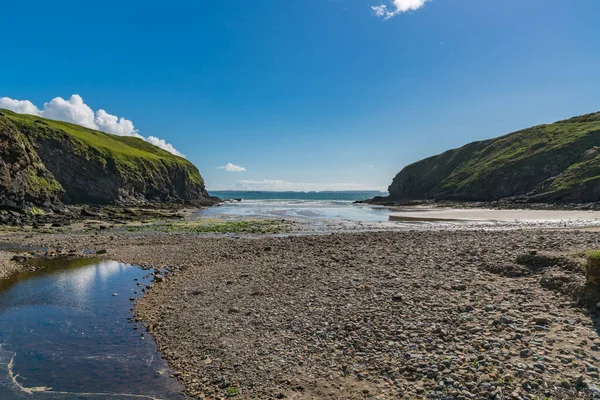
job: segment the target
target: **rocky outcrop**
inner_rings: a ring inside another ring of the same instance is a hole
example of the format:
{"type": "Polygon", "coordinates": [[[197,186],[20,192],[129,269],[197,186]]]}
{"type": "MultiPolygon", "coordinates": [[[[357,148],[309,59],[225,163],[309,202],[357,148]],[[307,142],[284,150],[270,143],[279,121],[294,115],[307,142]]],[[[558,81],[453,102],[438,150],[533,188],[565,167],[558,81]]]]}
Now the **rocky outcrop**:
{"type": "Polygon", "coordinates": [[[58,204],[64,192],[61,186],[55,179],[52,173],[48,171],[28,139],[17,130],[15,126],[8,121],[5,113],[0,111],[0,205],[6,208],[18,210],[28,206],[37,206],[49,208],[58,204]]]}
{"type": "Polygon", "coordinates": [[[439,155],[428,158],[405,167],[394,179],[388,190],[390,201],[418,200],[494,201],[504,199],[511,199],[532,202],[586,203],[600,201],[600,112],[578,117],[548,125],[538,126],[513,133],[494,139],[470,143],[460,148],[447,151],[439,155]]]}
{"type": "Polygon", "coordinates": [[[152,202],[162,202],[201,205],[214,203],[215,199],[210,197],[205,189],[204,182],[197,168],[187,160],[169,153],[135,137],[123,137],[111,135],[70,124],[27,115],[19,115],[2,109],[0,119],[0,206],[22,209],[32,206],[46,207],[63,201],[68,204],[138,204],[152,202]]]}

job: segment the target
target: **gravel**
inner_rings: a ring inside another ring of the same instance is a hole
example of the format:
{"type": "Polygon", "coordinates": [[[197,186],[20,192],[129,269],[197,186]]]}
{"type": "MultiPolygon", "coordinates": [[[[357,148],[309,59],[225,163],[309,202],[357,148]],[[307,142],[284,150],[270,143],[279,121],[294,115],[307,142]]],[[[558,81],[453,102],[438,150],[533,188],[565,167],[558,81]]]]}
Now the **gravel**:
{"type": "Polygon", "coordinates": [[[9,253],[11,252],[0,251],[0,279],[5,279],[21,269],[20,265],[12,261],[14,254],[9,253]]]}
{"type": "MultiPolygon", "coordinates": [[[[444,399],[557,399],[590,398],[599,393],[600,341],[594,315],[579,307],[573,297],[549,284],[540,284],[545,268],[522,274],[502,274],[506,269],[526,268],[515,262],[520,254],[582,250],[600,247],[598,232],[518,230],[510,231],[424,231],[345,233],[314,236],[217,238],[190,234],[63,236],[34,237],[31,241],[66,248],[102,248],[108,251],[102,257],[158,268],[171,267],[136,306],[136,316],[144,322],[189,395],[198,398],[376,399],[419,398],[444,399]]],[[[552,273],[576,274],[577,272],[557,270],[552,273]]]]}

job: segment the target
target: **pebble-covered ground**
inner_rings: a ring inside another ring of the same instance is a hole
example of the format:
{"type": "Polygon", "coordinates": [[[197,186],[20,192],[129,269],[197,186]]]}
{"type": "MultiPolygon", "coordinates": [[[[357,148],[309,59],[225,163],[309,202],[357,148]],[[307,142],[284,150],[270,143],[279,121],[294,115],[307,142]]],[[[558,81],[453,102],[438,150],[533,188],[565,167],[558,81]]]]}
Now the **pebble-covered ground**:
{"type": "Polygon", "coordinates": [[[19,264],[15,263],[12,259],[14,255],[9,252],[4,251],[0,251],[0,279],[4,279],[9,277],[12,274],[20,270],[21,268],[19,264]]]}
{"type": "Polygon", "coordinates": [[[583,283],[582,273],[558,267],[532,270],[514,263],[518,255],[536,251],[571,252],[599,248],[600,235],[596,232],[520,230],[511,231],[427,231],[344,233],[317,236],[217,238],[187,234],[67,236],[34,237],[29,241],[69,248],[106,248],[105,257],[142,265],[178,267],[154,286],[137,306],[137,314],[145,323],[188,393],[197,398],[378,399],[573,399],[599,396],[600,340],[597,327],[587,309],[578,307],[572,296],[554,289],[583,283]]]}

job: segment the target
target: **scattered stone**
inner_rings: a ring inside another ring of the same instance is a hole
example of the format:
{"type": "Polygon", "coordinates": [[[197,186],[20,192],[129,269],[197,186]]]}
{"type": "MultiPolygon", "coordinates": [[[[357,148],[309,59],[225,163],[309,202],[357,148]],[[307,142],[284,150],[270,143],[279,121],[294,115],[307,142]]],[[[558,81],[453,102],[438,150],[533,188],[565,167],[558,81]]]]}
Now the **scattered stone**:
{"type": "Polygon", "coordinates": [[[401,302],[403,298],[402,293],[398,292],[397,292],[392,295],[392,301],[395,302],[401,302]]]}

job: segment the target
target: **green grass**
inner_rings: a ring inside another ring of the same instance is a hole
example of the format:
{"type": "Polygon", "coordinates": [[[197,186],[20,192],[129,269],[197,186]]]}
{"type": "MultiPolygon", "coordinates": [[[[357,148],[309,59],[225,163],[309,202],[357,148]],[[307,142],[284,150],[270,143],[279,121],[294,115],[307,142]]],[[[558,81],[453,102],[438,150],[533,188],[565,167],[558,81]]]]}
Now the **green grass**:
{"type": "Polygon", "coordinates": [[[591,251],[586,254],[587,264],[589,266],[593,266],[599,269],[600,269],[600,250],[593,250],[595,251],[591,251]]]}
{"type": "Polygon", "coordinates": [[[41,118],[37,116],[17,114],[7,110],[1,110],[13,124],[26,136],[35,140],[52,140],[64,143],[68,142],[73,151],[77,154],[88,159],[94,159],[107,167],[112,162],[126,179],[136,180],[147,179],[163,174],[171,167],[176,165],[185,170],[191,183],[203,186],[203,180],[196,167],[184,158],[172,154],[149,143],[140,138],[127,136],[119,136],[105,133],[69,123],[41,118]]]}
{"type": "Polygon", "coordinates": [[[515,195],[533,194],[552,199],[583,200],[587,197],[597,198],[600,194],[585,191],[600,185],[600,112],[557,122],[553,124],[536,126],[493,139],[471,143],[410,165],[399,173],[390,187],[390,193],[397,198],[458,198],[466,200],[493,200],[503,197],[508,193],[515,195]]]}
{"type": "Polygon", "coordinates": [[[192,221],[169,223],[155,223],[131,226],[124,228],[128,231],[137,232],[147,232],[151,231],[155,232],[176,233],[223,233],[266,234],[272,234],[288,232],[291,229],[289,223],[270,220],[240,220],[238,221],[192,221]]]}

